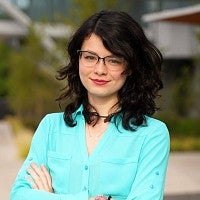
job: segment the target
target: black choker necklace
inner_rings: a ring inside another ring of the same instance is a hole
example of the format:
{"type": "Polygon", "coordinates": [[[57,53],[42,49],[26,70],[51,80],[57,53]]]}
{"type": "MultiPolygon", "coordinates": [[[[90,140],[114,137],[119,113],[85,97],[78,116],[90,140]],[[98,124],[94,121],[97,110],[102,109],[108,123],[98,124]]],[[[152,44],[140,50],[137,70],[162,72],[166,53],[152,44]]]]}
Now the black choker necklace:
{"type": "Polygon", "coordinates": [[[104,118],[104,123],[109,122],[113,116],[117,113],[119,112],[112,113],[106,116],[102,115],[98,115],[100,114],[97,112],[89,112],[90,116],[93,116],[98,118],[96,119],[103,118],[104,118]]]}

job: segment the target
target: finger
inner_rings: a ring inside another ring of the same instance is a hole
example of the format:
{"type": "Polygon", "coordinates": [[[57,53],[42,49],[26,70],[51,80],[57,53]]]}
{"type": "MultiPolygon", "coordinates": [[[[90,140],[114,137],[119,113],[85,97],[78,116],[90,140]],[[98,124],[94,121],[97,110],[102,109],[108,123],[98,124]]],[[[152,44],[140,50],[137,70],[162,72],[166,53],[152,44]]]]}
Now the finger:
{"type": "Polygon", "coordinates": [[[44,189],[43,185],[40,179],[40,178],[34,170],[34,168],[33,170],[30,166],[28,169],[27,167],[27,171],[33,180],[35,184],[36,184],[38,189],[44,189]]]}
{"type": "Polygon", "coordinates": [[[27,176],[26,179],[30,184],[34,190],[35,189],[38,190],[39,188],[38,187],[33,180],[33,179],[27,176]]]}
{"type": "Polygon", "coordinates": [[[41,168],[46,178],[48,185],[49,189],[52,191],[53,191],[52,186],[52,180],[48,170],[47,169],[43,164],[41,167],[41,168]]]}
{"type": "Polygon", "coordinates": [[[42,188],[39,189],[44,189],[45,191],[49,191],[49,188],[47,179],[44,173],[40,167],[33,162],[30,164],[32,168],[35,172],[39,178],[42,185],[42,188]]]}
{"type": "MultiPolygon", "coordinates": [[[[31,163],[31,167],[33,168],[40,178],[43,185],[45,191],[52,192],[53,194],[53,191],[51,177],[48,171],[44,165],[41,166],[41,168],[36,165],[35,163],[31,163]]],[[[41,189],[43,189],[42,187],[41,189]]]]}

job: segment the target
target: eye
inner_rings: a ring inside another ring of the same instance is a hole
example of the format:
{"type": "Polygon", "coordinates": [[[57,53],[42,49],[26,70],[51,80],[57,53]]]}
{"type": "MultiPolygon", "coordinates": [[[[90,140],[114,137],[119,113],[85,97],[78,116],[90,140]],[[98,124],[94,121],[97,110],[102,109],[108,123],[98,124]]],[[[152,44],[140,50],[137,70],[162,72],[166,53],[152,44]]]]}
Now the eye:
{"type": "Polygon", "coordinates": [[[88,61],[96,61],[97,59],[97,57],[96,56],[86,52],[86,53],[83,54],[84,59],[88,61]]]}
{"type": "Polygon", "coordinates": [[[107,61],[109,64],[114,65],[122,65],[123,62],[121,58],[110,57],[112,58],[108,58],[107,61]]]}

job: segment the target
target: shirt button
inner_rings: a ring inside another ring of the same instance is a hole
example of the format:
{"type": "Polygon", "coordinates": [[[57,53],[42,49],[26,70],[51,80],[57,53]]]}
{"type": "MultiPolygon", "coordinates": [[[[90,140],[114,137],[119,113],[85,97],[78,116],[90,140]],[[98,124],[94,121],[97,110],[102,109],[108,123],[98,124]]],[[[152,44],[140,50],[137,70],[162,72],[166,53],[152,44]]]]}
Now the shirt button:
{"type": "Polygon", "coordinates": [[[86,191],[87,189],[86,185],[85,187],[84,185],[83,191],[86,191]]]}
{"type": "Polygon", "coordinates": [[[86,164],[85,166],[85,170],[88,170],[88,166],[86,164]]]}
{"type": "Polygon", "coordinates": [[[159,171],[155,171],[157,172],[154,174],[159,175],[159,171]]]}
{"type": "Polygon", "coordinates": [[[31,161],[34,159],[31,157],[29,157],[28,160],[31,161]]]}

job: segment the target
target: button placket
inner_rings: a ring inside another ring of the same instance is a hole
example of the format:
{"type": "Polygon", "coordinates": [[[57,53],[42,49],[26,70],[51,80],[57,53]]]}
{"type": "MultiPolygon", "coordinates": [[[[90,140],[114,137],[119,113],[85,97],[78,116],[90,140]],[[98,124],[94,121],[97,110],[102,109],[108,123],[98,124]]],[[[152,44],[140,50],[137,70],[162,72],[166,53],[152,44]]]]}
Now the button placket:
{"type": "Polygon", "coordinates": [[[84,191],[88,190],[89,178],[89,167],[88,163],[85,163],[83,167],[84,171],[83,186],[83,191],[84,191]]]}
{"type": "Polygon", "coordinates": [[[88,170],[88,165],[85,165],[85,170],[88,170]]]}

